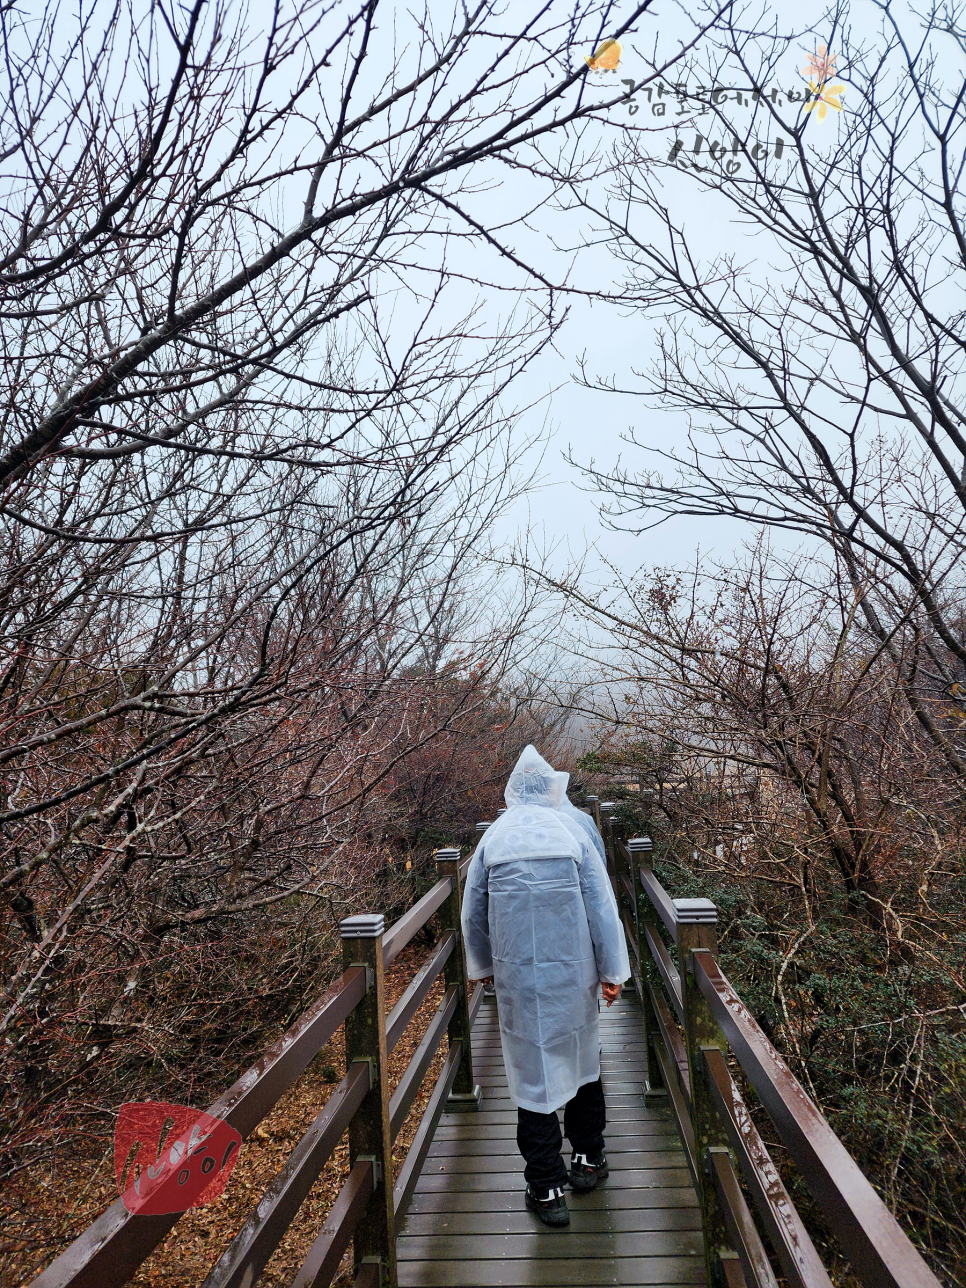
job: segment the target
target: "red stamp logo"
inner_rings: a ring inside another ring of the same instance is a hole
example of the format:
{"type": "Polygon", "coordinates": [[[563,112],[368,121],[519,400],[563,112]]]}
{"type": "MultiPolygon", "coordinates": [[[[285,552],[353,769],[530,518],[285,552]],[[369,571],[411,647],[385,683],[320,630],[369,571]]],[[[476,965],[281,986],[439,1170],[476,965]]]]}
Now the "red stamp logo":
{"type": "Polygon", "coordinates": [[[133,1214],[158,1215],[181,1212],[210,1203],[221,1195],[238,1157],[242,1141],[240,1134],[223,1120],[187,1106],[156,1102],[129,1102],[121,1106],[116,1126],[114,1146],[116,1182],[124,1205],[133,1214]]]}

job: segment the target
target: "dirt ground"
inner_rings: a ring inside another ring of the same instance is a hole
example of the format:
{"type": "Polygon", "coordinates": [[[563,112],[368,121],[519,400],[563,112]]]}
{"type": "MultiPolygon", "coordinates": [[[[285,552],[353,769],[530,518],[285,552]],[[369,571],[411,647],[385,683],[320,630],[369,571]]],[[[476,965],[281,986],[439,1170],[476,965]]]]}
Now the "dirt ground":
{"type": "MultiPolygon", "coordinates": [[[[246,1142],[223,1195],[209,1206],[188,1211],[131,1281],[135,1288],[181,1288],[201,1284],[323,1106],[345,1070],[343,1036],[340,1030],[246,1142]]],[[[0,1288],[18,1288],[29,1281],[116,1198],[112,1136],[100,1156],[64,1153],[52,1159],[46,1169],[34,1169],[7,1186],[0,1203],[4,1250],[0,1258],[0,1288]]],[[[324,1168],[259,1281],[263,1285],[290,1284],[348,1174],[348,1147],[344,1139],[324,1168]]],[[[441,978],[390,1057],[391,1089],[397,1085],[437,1006],[443,990],[441,978]]],[[[393,1162],[397,1172],[409,1148],[446,1053],[445,1040],[426,1076],[393,1150],[393,1162]]],[[[405,989],[427,953],[411,945],[396,959],[387,975],[387,1001],[390,1009],[405,989]]],[[[336,1288],[350,1284],[348,1253],[336,1288]]]]}

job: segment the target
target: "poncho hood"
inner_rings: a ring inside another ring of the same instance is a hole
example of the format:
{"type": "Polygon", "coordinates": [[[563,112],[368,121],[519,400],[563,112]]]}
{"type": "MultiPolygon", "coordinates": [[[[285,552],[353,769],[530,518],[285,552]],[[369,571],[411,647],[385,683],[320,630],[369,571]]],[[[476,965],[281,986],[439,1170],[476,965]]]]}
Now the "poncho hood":
{"type": "Polygon", "coordinates": [[[572,858],[579,866],[582,857],[581,845],[560,817],[560,805],[565,798],[566,775],[557,774],[532,745],[528,745],[521,754],[509,777],[504,795],[508,808],[486,832],[480,846],[488,866],[515,860],[554,858],[572,858]]]}
{"type": "Polygon", "coordinates": [[[558,809],[566,793],[566,783],[570,776],[556,773],[532,745],[526,745],[509,777],[504,794],[507,807],[530,805],[558,809]]]}

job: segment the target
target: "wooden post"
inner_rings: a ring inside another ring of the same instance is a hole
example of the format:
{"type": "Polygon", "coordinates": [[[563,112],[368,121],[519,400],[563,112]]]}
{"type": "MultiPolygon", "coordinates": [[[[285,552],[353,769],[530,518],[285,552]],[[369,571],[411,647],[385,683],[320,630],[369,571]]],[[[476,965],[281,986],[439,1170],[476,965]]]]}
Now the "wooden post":
{"type": "Polygon", "coordinates": [[[587,803],[590,805],[595,824],[603,836],[601,822],[601,817],[599,803],[599,798],[595,795],[588,795],[586,798],[587,803]]]}
{"type": "Polygon", "coordinates": [[[461,928],[461,901],[460,850],[456,848],[440,848],[435,855],[439,878],[452,877],[453,891],[439,910],[442,931],[454,930],[457,936],[457,947],[444,966],[444,976],[447,986],[457,984],[460,990],[460,1001],[449,1025],[448,1034],[450,1047],[457,1041],[462,1042],[462,1056],[453,1087],[447,1099],[446,1106],[449,1111],[458,1110],[476,1111],[479,1107],[482,1095],[480,1086],[475,1084],[473,1076],[469,1006],[470,997],[465,952],[461,928]]]}
{"type": "Polygon", "coordinates": [[[599,802],[599,810],[603,828],[602,834],[604,840],[607,869],[615,896],[619,900],[620,896],[617,878],[616,849],[614,839],[613,813],[616,808],[616,802],[599,802]]]}
{"type": "Polygon", "coordinates": [[[727,1043],[694,979],[693,954],[697,952],[717,953],[717,910],[712,901],[700,898],[673,900],[678,926],[678,950],[684,1012],[684,1030],[691,1088],[692,1113],[699,1184],[708,1286],[724,1285],[728,1282],[722,1260],[733,1260],[735,1252],[731,1249],[712,1171],[711,1148],[729,1147],[725,1128],[718,1115],[707,1086],[701,1050],[702,1046],[716,1046],[727,1055],[727,1043]]]}
{"type": "Polygon", "coordinates": [[[361,1158],[372,1160],[375,1186],[354,1236],[354,1263],[357,1274],[363,1261],[379,1260],[381,1288],[397,1288],[397,1277],[392,1167],[392,1137],[389,1113],[389,1088],[385,1020],[385,991],[383,946],[384,918],[382,914],[364,914],[347,918],[340,923],[344,967],[364,965],[367,976],[367,994],[345,1020],[346,1066],[359,1059],[370,1063],[371,1087],[349,1126],[350,1168],[361,1158]]]}
{"type": "MultiPolygon", "coordinates": [[[[650,955],[646,944],[643,940],[641,907],[642,901],[642,889],[640,881],[640,867],[652,868],[653,841],[648,835],[629,838],[626,844],[629,855],[630,876],[634,895],[634,923],[638,937],[642,961],[650,955]]],[[[649,906],[649,900],[643,899],[644,906],[649,906]]]]}
{"type": "Polygon", "coordinates": [[[640,878],[640,868],[653,869],[653,842],[649,836],[629,838],[627,846],[629,852],[635,907],[635,926],[640,954],[642,1004],[647,1070],[644,1085],[645,1098],[659,1098],[667,1096],[662,1070],[653,1044],[660,1039],[660,1033],[648,986],[661,990],[662,985],[658,977],[644,931],[645,924],[650,926],[653,935],[659,935],[657,919],[649,900],[643,894],[640,878]]]}

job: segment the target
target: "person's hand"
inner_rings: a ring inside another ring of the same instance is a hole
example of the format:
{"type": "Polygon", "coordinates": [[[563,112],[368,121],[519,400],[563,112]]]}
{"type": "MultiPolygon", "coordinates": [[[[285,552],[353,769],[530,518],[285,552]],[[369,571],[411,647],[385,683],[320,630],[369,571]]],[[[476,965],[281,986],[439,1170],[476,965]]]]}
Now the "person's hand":
{"type": "Polygon", "coordinates": [[[601,992],[608,1008],[619,998],[621,990],[621,985],[601,981],[601,992]]]}
{"type": "Polygon", "coordinates": [[[471,979],[467,982],[471,983],[484,983],[482,984],[492,983],[493,979],[492,975],[488,976],[484,976],[477,980],[475,979],[471,979]]]}

